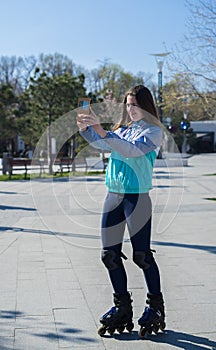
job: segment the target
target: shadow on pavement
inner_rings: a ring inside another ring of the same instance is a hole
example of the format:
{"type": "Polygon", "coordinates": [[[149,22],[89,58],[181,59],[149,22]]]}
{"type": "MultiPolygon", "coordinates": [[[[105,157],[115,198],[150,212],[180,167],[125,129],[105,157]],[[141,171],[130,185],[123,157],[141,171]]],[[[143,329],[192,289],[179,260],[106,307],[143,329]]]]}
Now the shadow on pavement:
{"type": "Polygon", "coordinates": [[[152,187],[155,188],[181,188],[182,190],[183,186],[168,185],[156,185],[152,187]]]}
{"type": "Polygon", "coordinates": [[[160,343],[167,344],[174,346],[177,348],[188,350],[216,350],[216,342],[211,340],[208,338],[202,336],[189,334],[187,333],[179,332],[171,330],[168,330],[164,332],[166,333],[160,333],[156,336],[148,336],[150,340],[156,343],[160,343]]]}
{"type": "Polygon", "coordinates": [[[73,233],[71,232],[65,233],[67,232],[57,232],[49,230],[43,230],[37,229],[16,227],[4,226],[0,226],[0,232],[3,231],[8,231],[21,232],[32,233],[41,234],[52,235],[70,237],[77,238],[96,239],[96,240],[100,239],[100,235],[94,235],[73,233]]]}
{"type": "Polygon", "coordinates": [[[10,191],[0,191],[0,194],[8,194],[6,195],[13,194],[19,194],[21,193],[10,191]]]}
{"type": "Polygon", "coordinates": [[[186,248],[200,250],[206,251],[213,254],[216,254],[216,246],[207,246],[203,245],[189,244],[179,243],[169,242],[165,242],[153,241],[152,243],[156,245],[165,246],[175,247],[186,248]]]}
{"type": "MultiPolygon", "coordinates": [[[[71,344],[80,344],[80,342],[85,342],[89,344],[92,343],[98,342],[97,338],[92,338],[85,335],[85,330],[80,329],[76,328],[63,327],[64,323],[56,323],[60,328],[55,332],[47,332],[46,326],[44,326],[44,332],[37,333],[32,329],[37,329],[34,324],[33,328],[32,327],[31,321],[37,317],[39,322],[40,317],[33,316],[27,315],[23,312],[19,311],[3,310],[0,313],[0,319],[4,322],[1,327],[4,328],[4,324],[8,324],[7,322],[12,319],[15,321],[16,318],[22,317],[26,320],[29,320],[29,325],[22,328],[23,332],[31,333],[33,336],[41,338],[48,339],[51,341],[57,340],[61,340],[67,342],[71,344]]],[[[12,349],[6,344],[7,338],[1,337],[0,340],[0,350],[7,350],[12,349]]],[[[13,324],[10,326],[13,327],[13,324]]]]}
{"type": "MultiPolygon", "coordinates": [[[[11,350],[13,347],[13,337],[4,336],[4,328],[6,324],[6,328],[11,321],[12,326],[10,327],[13,327],[13,322],[15,322],[16,317],[21,317],[25,315],[24,313],[19,311],[13,310],[0,310],[0,317],[1,327],[0,346],[0,350],[11,350]]],[[[16,348],[18,349],[16,350],[22,350],[20,349],[16,348]]]]}
{"type": "Polygon", "coordinates": [[[55,182],[104,182],[104,175],[97,176],[87,175],[85,176],[78,176],[62,177],[54,178],[56,177],[50,178],[34,178],[30,180],[33,182],[50,183],[55,182]]]}
{"type": "MultiPolygon", "coordinates": [[[[173,346],[177,349],[194,350],[216,350],[216,342],[211,340],[208,338],[202,336],[189,334],[187,333],[179,332],[171,330],[166,330],[164,333],[160,332],[156,335],[149,335],[142,339],[138,336],[138,332],[134,331],[131,333],[126,333],[120,334],[116,333],[111,336],[106,334],[104,337],[109,338],[113,337],[120,341],[133,341],[138,340],[146,342],[150,341],[159,344],[165,344],[173,346]]],[[[155,347],[158,348],[160,347],[155,347]]]]}
{"type": "MultiPolygon", "coordinates": [[[[12,350],[12,348],[11,347],[7,347],[3,345],[2,344],[4,340],[3,338],[1,339],[0,340],[0,349],[3,350],[12,350]]],[[[16,350],[20,350],[18,349],[16,348],[16,350]]]]}
{"type": "Polygon", "coordinates": [[[11,319],[25,315],[24,314],[24,313],[19,311],[3,310],[1,310],[0,313],[0,319],[5,319],[3,320],[11,319]]]}
{"type": "MultiPolygon", "coordinates": [[[[4,226],[0,226],[0,232],[2,231],[6,231],[23,232],[30,233],[43,234],[52,235],[75,238],[83,238],[97,240],[101,239],[100,235],[92,235],[80,233],[81,234],[77,233],[67,232],[69,233],[63,232],[58,232],[46,230],[27,228],[16,227],[4,226]]],[[[175,247],[193,249],[199,250],[206,251],[213,254],[216,254],[216,246],[207,246],[203,245],[187,244],[182,243],[166,242],[153,241],[151,242],[155,245],[164,246],[175,247]]],[[[129,238],[125,238],[124,242],[129,242],[129,238]]]]}
{"type": "Polygon", "coordinates": [[[31,211],[35,211],[38,210],[34,208],[20,207],[16,206],[0,205],[0,210],[20,210],[31,211]]]}
{"type": "Polygon", "coordinates": [[[67,341],[74,346],[75,343],[79,344],[80,342],[93,343],[98,342],[98,340],[97,339],[83,336],[82,337],[80,333],[85,333],[85,331],[83,330],[71,328],[72,329],[67,328],[67,329],[64,330],[64,329],[57,331],[57,333],[52,332],[36,333],[32,333],[33,335],[37,337],[46,338],[52,340],[56,340],[54,339],[60,340],[67,341]]]}

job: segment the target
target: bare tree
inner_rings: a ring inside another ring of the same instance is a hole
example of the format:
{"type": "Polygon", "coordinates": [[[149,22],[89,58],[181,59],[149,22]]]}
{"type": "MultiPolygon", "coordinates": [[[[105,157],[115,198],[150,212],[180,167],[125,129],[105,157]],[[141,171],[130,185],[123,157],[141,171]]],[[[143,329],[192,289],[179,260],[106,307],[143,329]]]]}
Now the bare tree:
{"type": "MultiPolygon", "coordinates": [[[[214,119],[216,115],[215,111],[216,99],[216,0],[186,0],[186,5],[189,11],[186,27],[187,31],[181,43],[172,50],[171,60],[169,60],[169,68],[171,72],[179,74],[183,76],[187,75],[190,83],[190,96],[193,100],[198,98],[203,110],[203,114],[209,119],[214,119]]],[[[182,91],[183,95],[188,93],[188,84],[187,86],[187,91],[182,91]]]]}
{"type": "Polygon", "coordinates": [[[117,102],[121,102],[126,90],[130,88],[135,85],[141,84],[150,85],[152,84],[152,76],[150,73],[138,72],[137,74],[133,74],[124,70],[119,64],[110,63],[108,59],[103,60],[105,61],[100,61],[99,67],[85,73],[86,79],[87,90],[92,92],[98,96],[105,96],[108,90],[112,91],[114,97],[117,102]]]}
{"type": "Polygon", "coordinates": [[[189,59],[193,58],[193,61],[196,65],[192,67],[188,65],[191,72],[198,77],[202,78],[209,84],[215,88],[216,82],[216,54],[216,2],[213,0],[197,0],[199,1],[192,0],[188,0],[187,4],[190,11],[190,16],[188,22],[189,33],[186,39],[188,51],[191,46],[191,50],[192,55],[189,55],[189,59]]]}
{"type": "Polygon", "coordinates": [[[72,76],[74,75],[75,65],[71,59],[59,53],[49,54],[45,54],[41,53],[39,56],[37,64],[40,70],[45,72],[49,75],[54,77],[63,75],[66,73],[70,74],[72,76]]]}
{"type": "Polygon", "coordinates": [[[210,88],[215,87],[216,83],[216,62],[215,58],[216,42],[216,4],[215,0],[185,0],[189,11],[189,15],[186,26],[187,32],[184,37],[180,46],[176,46],[173,52],[172,56],[183,72],[188,72],[199,78],[199,81],[204,81],[210,88]]]}
{"type": "Polygon", "coordinates": [[[36,65],[36,59],[34,56],[26,57],[25,58],[21,57],[11,56],[12,57],[5,56],[1,56],[0,59],[0,84],[2,84],[11,85],[13,88],[15,93],[20,94],[25,90],[29,83],[30,76],[32,75],[35,69],[36,65]]]}

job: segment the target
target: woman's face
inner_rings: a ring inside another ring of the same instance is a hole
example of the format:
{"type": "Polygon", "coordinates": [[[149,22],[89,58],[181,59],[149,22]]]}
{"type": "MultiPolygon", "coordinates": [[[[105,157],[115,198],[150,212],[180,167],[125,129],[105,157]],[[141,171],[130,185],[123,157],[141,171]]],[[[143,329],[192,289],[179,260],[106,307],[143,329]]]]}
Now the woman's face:
{"type": "Polygon", "coordinates": [[[132,121],[138,121],[142,119],[143,119],[143,112],[139,106],[138,105],[135,96],[129,95],[127,97],[126,108],[127,106],[127,111],[132,121]]]}

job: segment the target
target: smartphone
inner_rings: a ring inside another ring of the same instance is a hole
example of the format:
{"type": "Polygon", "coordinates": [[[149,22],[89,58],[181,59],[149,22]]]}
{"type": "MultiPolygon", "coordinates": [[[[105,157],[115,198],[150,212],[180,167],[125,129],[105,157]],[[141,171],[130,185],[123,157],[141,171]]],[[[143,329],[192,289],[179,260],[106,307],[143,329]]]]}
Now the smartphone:
{"type": "Polygon", "coordinates": [[[89,98],[79,98],[78,101],[78,112],[84,114],[90,114],[90,105],[91,99],[89,98]]]}

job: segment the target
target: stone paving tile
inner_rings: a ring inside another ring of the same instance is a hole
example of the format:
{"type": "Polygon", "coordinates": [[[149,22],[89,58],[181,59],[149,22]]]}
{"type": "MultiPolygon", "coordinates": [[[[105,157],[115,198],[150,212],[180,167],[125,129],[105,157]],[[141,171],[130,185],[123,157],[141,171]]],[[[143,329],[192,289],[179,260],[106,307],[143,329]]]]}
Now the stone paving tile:
{"type": "MultiPolygon", "coordinates": [[[[0,338],[0,349],[3,350],[13,350],[14,348],[14,337],[8,337],[1,335],[0,338]]],[[[22,350],[21,348],[17,349],[18,350],[22,350]]]]}
{"type": "Polygon", "coordinates": [[[15,329],[15,337],[14,350],[21,350],[25,349],[38,350],[44,349],[42,350],[58,350],[59,346],[58,345],[58,338],[56,334],[56,331],[55,326],[51,327],[52,326],[44,328],[45,327],[39,328],[41,327],[35,328],[28,328],[18,329],[20,328],[15,329]]]}
{"type": "Polygon", "coordinates": [[[84,308],[83,304],[81,305],[77,305],[77,307],[65,309],[55,309],[54,313],[59,340],[60,348],[74,345],[72,346],[79,348],[87,348],[92,346],[101,345],[102,339],[97,336],[97,329],[95,324],[93,320],[89,318],[89,309],[84,308]]]}

